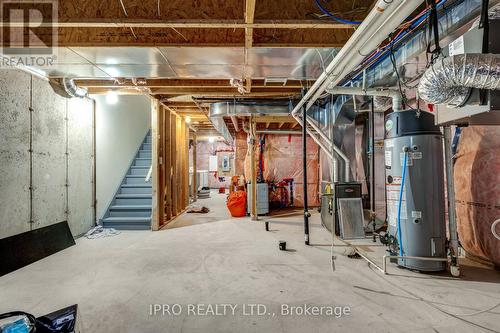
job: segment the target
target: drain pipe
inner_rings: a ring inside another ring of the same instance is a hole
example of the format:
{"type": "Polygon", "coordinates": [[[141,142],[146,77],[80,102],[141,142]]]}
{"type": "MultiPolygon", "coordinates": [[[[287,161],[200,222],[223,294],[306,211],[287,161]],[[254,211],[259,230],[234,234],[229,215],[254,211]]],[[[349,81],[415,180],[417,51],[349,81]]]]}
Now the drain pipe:
{"type": "MultiPolygon", "coordinates": [[[[348,158],[342,151],[339,147],[332,143],[330,138],[328,138],[318,126],[312,122],[307,122],[327,143],[326,145],[322,142],[320,138],[317,137],[315,133],[305,126],[307,132],[315,142],[322,149],[329,159],[334,159],[332,151],[336,153],[344,162],[345,172],[345,181],[348,182],[350,173],[350,162],[348,158]]],[[[294,116],[294,117],[300,126],[304,127],[302,119],[299,115],[294,116]]]]}
{"type": "MultiPolygon", "coordinates": [[[[307,125],[304,121],[302,128],[302,134],[303,172],[303,193],[304,197],[303,201],[304,207],[304,230],[305,244],[309,246],[309,217],[311,216],[308,210],[308,197],[307,184],[308,186],[307,179],[307,125]]],[[[305,120],[307,117],[307,110],[305,106],[303,106],[303,119],[305,120]]],[[[302,94],[304,94],[304,90],[303,88],[302,94]]]]}

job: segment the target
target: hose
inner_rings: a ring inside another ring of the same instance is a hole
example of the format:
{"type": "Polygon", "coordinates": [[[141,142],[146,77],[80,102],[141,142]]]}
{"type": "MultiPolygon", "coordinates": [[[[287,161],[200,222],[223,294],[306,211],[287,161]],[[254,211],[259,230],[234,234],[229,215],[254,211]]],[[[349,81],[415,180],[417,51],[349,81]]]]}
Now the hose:
{"type": "Polygon", "coordinates": [[[400,189],[398,206],[397,225],[397,230],[399,246],[399,255],[403,257],[403,247],[401,231],[401,215],[402,201],[404,186],[406,175],[407,157],[408,155],[406,151],[404,153],[403,167],[401,185],[400,189]]]}
{"type": "Polygon", "coordinates": [[[491,231],[495,238],[499,240],[500,240],[500,235],[497,234],[495,229],[496,227],[496,225],[500,223],[500,219],[496,219],[498,220],[494,221],[491,227],[491,231]]]}

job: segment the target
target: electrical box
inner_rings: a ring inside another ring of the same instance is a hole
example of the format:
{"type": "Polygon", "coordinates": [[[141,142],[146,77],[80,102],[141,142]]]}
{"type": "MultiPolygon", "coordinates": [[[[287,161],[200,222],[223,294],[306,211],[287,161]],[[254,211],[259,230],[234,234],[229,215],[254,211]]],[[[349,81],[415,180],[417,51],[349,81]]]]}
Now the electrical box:
{"type": "MultiPolygon", "coordinates": [[[[268,183],[257,183],[257,196],[256,194],[257,200],[257,215],[264,215],[269,213],[269,204],[268,183]]],[[[250,214],[251,208],[250,206],[252,201],[252,185],[250,182],[247,186],[247,213],[250,214]]]]}

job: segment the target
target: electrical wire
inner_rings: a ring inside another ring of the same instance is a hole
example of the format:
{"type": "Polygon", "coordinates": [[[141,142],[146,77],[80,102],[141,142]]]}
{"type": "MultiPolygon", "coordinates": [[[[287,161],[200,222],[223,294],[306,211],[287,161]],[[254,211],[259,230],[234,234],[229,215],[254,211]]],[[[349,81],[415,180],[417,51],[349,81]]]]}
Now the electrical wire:
{"type": "MultiPolygon", "coordinates": [[[[472,316],[487,312],[492,310],[499,306],[500,306],[500,303],[496,304],[488,309],[480,310],[476,312],[468,314],[455,314],[451,312],[444,310],[435,304],[431,301],[423,298],[411,292],[395,283],[391,280],[390,285],[402,291],[411,296],[416,300],[420,301],[430,306],[443,313],[456,319],[471,325],[478,327],[487,331],[496,333],[500,333],[500,332],[484,326],[473,322],[469,320],[460,317],[467,316],[472,316]]],[[[384,281],[389,283],[389,282],[385,276],[381,277],[379,273],[375,271],[372,265],[368,265],[371,271],[384,281]]]]}
{"type": "Polygon", "coordinates": [[[338,17],[334,15],[321,5],[320,0],[315,0],[316,5],[321,12],[332,19],[338,22],[350,25],[358,25],[362,23],[361,21],[351,21],[344,19],[338,17]]]}
{"type": "MultiPolygon", "coordinates": [[[[409,21],[404,23],[400,26],[401,30],[395,34],[393,38],[386,44],[380,47],[365,58],[361,64],[353,72],[350,81],[358,80],[364,69],[371,69],[377,65],[388,57],[388,50],[395,45],[400,43],[407,37],[422,27],[428,21],[426,21],[429,16],[430,8],[428,7],[419,14],[409,21]]],[[[436,4],[436,9],[441,9],[445,4],[447,0],[441,0],[436,4]]]]}

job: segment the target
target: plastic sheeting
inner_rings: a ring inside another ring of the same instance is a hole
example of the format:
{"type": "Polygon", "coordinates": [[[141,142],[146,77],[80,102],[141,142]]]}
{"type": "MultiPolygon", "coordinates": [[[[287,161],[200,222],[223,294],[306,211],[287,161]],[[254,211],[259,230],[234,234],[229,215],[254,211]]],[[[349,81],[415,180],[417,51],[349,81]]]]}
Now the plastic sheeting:
{"type": "MultiPolygon", "coordinates": [[[[217,141],[213,143],[206,141],[197,141],[197,170],[209,170],[209,162],[210,156],[220,155],[217,152],[234,151],[234,147],[223,142],[217,141]]],[[[215,172],[209,172],[208,182],[208,186],[211,188],[229,187],[231,177],[226,175],[220,175],[215,172]],[[221,183],[219,176],[223,176],[224,180],[221,183]]],[[[231,169],[230,174],[239,174],[231,169]]]]}
{"type": "MultiPolygon", "coordinates": [[[[487,259],[500,266],[500,240],[496,239],[491,230],[493,222],[500,218],[500,153],[500,126],[470,126],[462,130],[457,156],[454,175],[458,231],[461,244],[468,253],[487,259]]],[[[500,232],[498,225],[495,232],[500,232]]]]}
{"type": "MultiPolygon", "coordinates": [[[[294,206],[299,207],[303,206],[303,194],[304,196],[302,157],[302,140],[301,136],[295,135],[266,135],[264,155],[264,169],[263,173],[265,181],[279,181],[285,178],[294,178],[294,206]]],[[[319,148],[315,142],[309,136],[307,140],[308,204],[312,206],[319,206],[318,189],[318,176],[319,148]]],[[[236,157],[237,165],[236,170],[242,170],[247,180],[250,179],[250,157],[247,153],[247,135],[238,133],[236,140],[236,157]],[[240,158],[244,156],[244,161],[242,164],[240,158]]],[[[256,155],[258,161],[258,149],[256,155]]]]}

